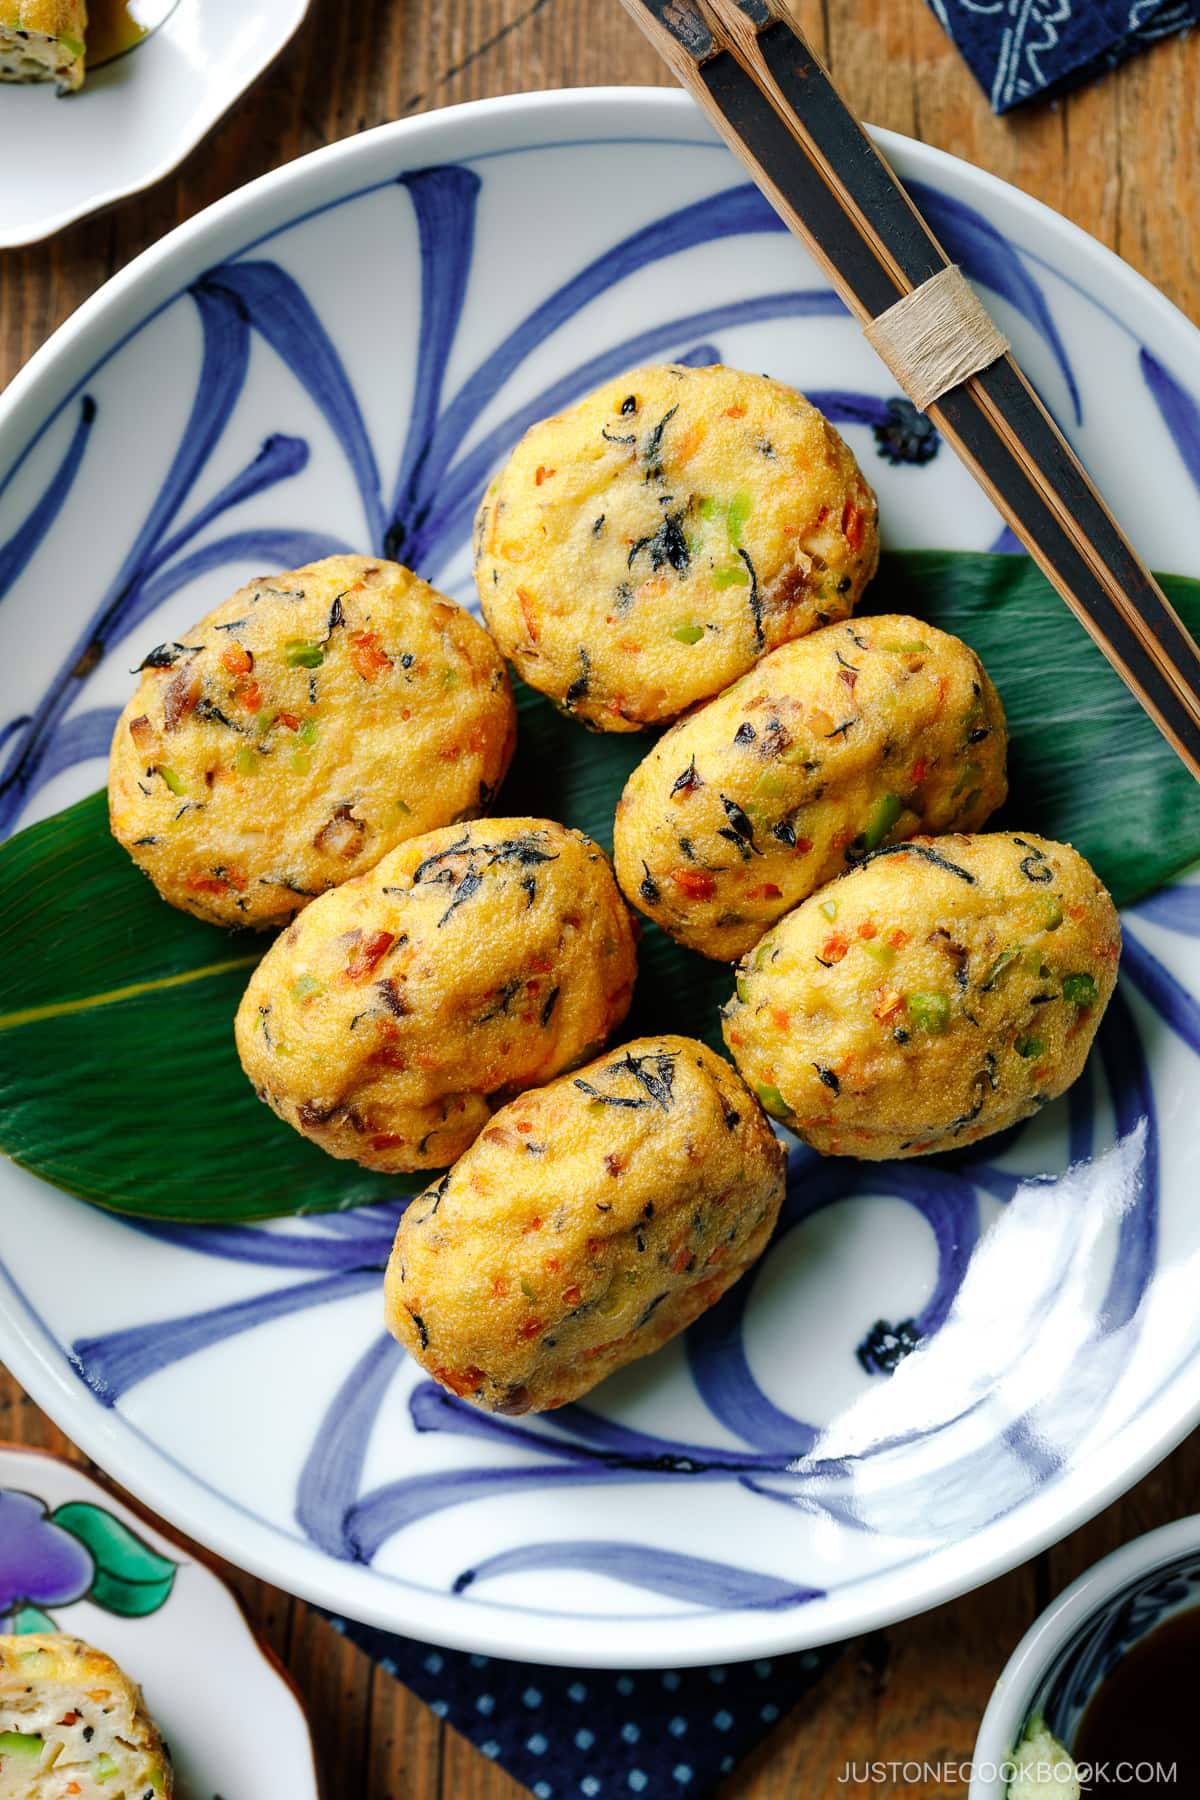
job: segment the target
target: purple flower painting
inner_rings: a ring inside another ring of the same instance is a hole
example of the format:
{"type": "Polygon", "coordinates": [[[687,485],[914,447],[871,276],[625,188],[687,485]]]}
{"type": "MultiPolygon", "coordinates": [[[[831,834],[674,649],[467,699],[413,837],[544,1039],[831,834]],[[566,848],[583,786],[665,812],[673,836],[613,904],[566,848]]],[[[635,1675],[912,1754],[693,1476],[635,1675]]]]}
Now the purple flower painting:
{"type": "Polygon", "coordinates": [[[176,1566],[149,1547],[112,1512],[86,1502],[67,1503],[52,1514],[41,1497],[14,1489],[0,1489],[0,1630],[16,1633],[57,1630],[57,1625],[44,1608],[69,1605],[85,1598],[109,1611],[125,1617],[143,1616],[160,1608],[170,1595],[176,1566]]]}

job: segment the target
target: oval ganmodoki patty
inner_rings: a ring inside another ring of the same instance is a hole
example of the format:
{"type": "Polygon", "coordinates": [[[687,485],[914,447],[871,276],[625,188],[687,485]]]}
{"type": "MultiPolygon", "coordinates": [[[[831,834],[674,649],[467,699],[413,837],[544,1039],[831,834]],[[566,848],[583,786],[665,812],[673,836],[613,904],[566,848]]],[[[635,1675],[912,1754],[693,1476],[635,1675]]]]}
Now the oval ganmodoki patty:
{"type": "Polygon", "coordinates": [[[532,427],[484,496],[476,522],[476,575],[484,613],[499,643],[527,682],[592,727],[623,732],[673,718],[691,704],[718,692],[772,648],[851,613],[878,560],[877,504],[850,450],[824,416],[799,393],[779,382],[720,366],[701,368],[669,365],[642,368],[609,382],[569,411],[532,427]]]}
{"type": "Polygon", "coordinates": [[[111,1796],[129,1796],[131,1800],[171,1800],[173,1785],[170,1758],[137,1688],[110,1657],[76,1638],[58,1633],[0,1635],[0,1794],[10,1800],[62,1800],[67,1795],[83,1800],[111,1800],[111,1796]]]}
{"type": "Polygon", "coordinates": [[[141,683],[117,724],[109,766],[110,815],[114,834],[171,903],[208,920],[231,925],[276,926],[322,892],[369,868],[398,843],[486,808],[506,771],[515,746],[515,712],[507,669],[482,624],[398,564],[357,556],[334,556],[306,568],[253,582],[204,618],[181,642],[158,646],[145,661],[141,683]]]}
{"type": "Polygon", "coordinates": [[[772,1233],[784,1191],[785,1151],[729,1063],[692,1038],[666,1036],[635,1040],[545,1087],[523,1094],[500,1111],[452,1169],[409,1206],[400,1224],[386,1275],[387,1326],[440,1384],[488,1410],[514,1414],[553,1408],[579,1397],[616,1369],[666,1343],[720,1297],[760,1255],[772,1233]]]}
{"type": "Polygon", "coordinates": [[[920,838],[888,850],[818,892],[779,922],[740,965],[735,996],[725,1009],[725,1039],[742,1074],[767,1109],[819,1151],[875,1160],[959,1148],[1027,1117],[1066,1090],[1080,1073],[1116,981],[1121,929],[1113,903],[1088,863],[1071,847],[1024,833],[920,838]]]}
{"type": "Polygon", "coordinates": [[[737,683],[668,730],[630,776],[616,813],[615,868],[626,897],[679,941],[714,959],[734,960],[749,950],[777,918],[878,847],[922,833],[978,829],[1005,797],[1007,735],[1001,702],[974,653],[963,642],[911,617],[886,615],[831,625],[769,654],[737,683]]]}
{"type": "Polygon", "coordinates": [[[462,1154],[498,1102],[593,1055],[628,1011],[636,973],[633,922],[602,851],[583,834],[542,819],[480,820],[431,833],[391,851],[376,868],[316,900],[281,934],[253,974],[236,1016],[236,1036],[243,1067],[260,1095],[282,1118],[334,1155],[385,1171],[442,1167],[462,1154]]]}

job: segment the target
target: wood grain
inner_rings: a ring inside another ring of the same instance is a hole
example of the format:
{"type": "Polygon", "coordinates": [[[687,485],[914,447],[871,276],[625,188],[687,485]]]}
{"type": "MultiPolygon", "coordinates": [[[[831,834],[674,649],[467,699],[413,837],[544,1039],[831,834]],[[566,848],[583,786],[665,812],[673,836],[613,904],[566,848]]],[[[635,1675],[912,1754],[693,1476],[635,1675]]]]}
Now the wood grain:
{"type": "MultiPolygon", "coordinates": [[[[666,83],[669,78],[614,0],[315,0],[309,20],[285,55],[172,178],[151,192],[28,251],[0,254],[0,380],[6,383],[55,326],[106,278],[169,229],[246,180],[320,145],[386,120],[485,95],[558,86],[666,83]]],[[[792,0],[792,10],[860,115],[975,161],[1065,213],[1118,251],[1200,321],[1200,136],[1200,32],[1163,44],[1064,102],[996,120],[923,0],[792,0]]],[[[1194,1510],[1200,1489],[1199,1436],[1177,1451],[1119,1502],[1051,1551],[969,1597],[850,1646],[836,1667],[725,1784],[724,1800],[965,1800],[962,1781],[839,1780],[846,1765],[899,1760],[957,1763],[969,1756],[982,1708],[1001,1665],[1040,1607],[1098,1556],[1143,1531],[1194,1510]]],[[[526,1794],[301,1604],[236,1571],[226,1571],[259,1629],[288,1666],[307,1697],[329,1800],[519,1800],[526,1794]]],[[[69,1453],[67,1440],[0,1370],[0,1436],[69,1453]]]]}

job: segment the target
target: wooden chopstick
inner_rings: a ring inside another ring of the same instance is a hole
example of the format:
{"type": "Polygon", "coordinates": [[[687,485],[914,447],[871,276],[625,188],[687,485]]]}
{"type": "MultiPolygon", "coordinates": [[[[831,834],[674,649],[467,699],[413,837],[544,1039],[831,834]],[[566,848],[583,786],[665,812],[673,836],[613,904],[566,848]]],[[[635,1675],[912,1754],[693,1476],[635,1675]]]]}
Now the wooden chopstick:
{"type": "MultiPolygon", "coordinates": [[[[782,0],[621,0],[687,89],[693,94],[783,218],[814,255],[851,311],[866,324],[948,266],[949,259],[912,200],[844,103],[818,58],[784,10],[782,0]]],[[[1200,650],[1125,535],[1010,353],[945,392],[927,411],[1036,561],[1195,777],[1200,780],[1200,650]]]]}

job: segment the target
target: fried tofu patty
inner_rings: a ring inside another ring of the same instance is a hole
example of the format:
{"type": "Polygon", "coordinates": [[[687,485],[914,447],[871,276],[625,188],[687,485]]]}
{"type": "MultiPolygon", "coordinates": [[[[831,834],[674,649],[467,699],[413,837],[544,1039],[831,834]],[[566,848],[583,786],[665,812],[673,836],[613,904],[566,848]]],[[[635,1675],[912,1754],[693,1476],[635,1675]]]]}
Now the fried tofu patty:
{"type": "Polygon", "coordinates": [[[617,809],[614,841],[617,876],[628,899],[680,942],[714,959],[735,960],[751,948],[774,921],[869,852],[920,833],[978,829],[1006,796],[1006,728],[1000,700],[974,653],[963,642],[913,618],[888,614],[829,626],[771,653],[729,689],[669,730],[631,774],[617,809]]]}
{"type": "Polygon", "coordinates": [[[585,1393],[616,1369],[662,1346],[716,1301],[758,1258],[772,1233],[783,1195],[785,1154],[761,1110],[728,1064],[695,1039],[667,1036],[631,1041],[571,1075],[521,1096],[499,1112],[453,1169],[411,1204],[401,1222],[387,1271],[385,1304],[388,1328],[441,1385],[489,1410],[515,1414],[557,1407],[585,1393]]]}
{"type": "Polygon", "coordinates": [[[870,862],[818,892],[779,922],[740,966],[736,995],[725,1010],[725,1038],[743,1076],[766,1108],[821,1152],[871,1159],[909,1156],[962,1147],[1026,1118],[1070,1087],[1080,1073],[1116,981],[1121,929],[1113,903],[1090,866],[1073,848],[1028,834],[926,837],[877,853],[870,862]]]}
{"type": "Polygon", "coordinates": [[[477,520],[476,575],[484,613],[498,641],[525,681],[595,729],[624,732],[673,718],[694,702],[719,692],[767,651],[851,612],[878,561],[877,503],[849,449],[823,415],[796,391],[774,380],[722,367],[667,366],[644,367],[612,380],[569,411],[532,427],[484,497],[477,520]]]}
{"type": "Polygon", "coordinates": [[[78,90],[85,77],[85,40],[88,18],[85,0],[0,0],[0,82],[55,82],[60,93],[78,90]]]}
{"type": "Polygon", "coordinates": [[[263,927],[281,924],[313,897],[370,868],[399,843],[485,809],[503,777],[515,747],[515,712],[507,669],[484,627],[401,565],[358,556],[335,556],[301,569],[251,583],[206,617],[179,643],[162,644],[145,659],[141,684],[117,724],[109,763],[110,816],[114,834],[172,904],[216,923],[263,927]]]}
{"type": "Polygon", "coordinates": [[[0,1800],[112,1800],[112,1796],[127,1796],[129,1800],[169,1800],[173,1790],[170,1761],[157,1729],[147,1713],[139,1690],[110,1657],[72,1636],[49,1633],[0,1636],[0,1800]]]}
{"type": "Polygon", "coordinates": [[[430,833],[391,852],[374,870],[319,898],[278,938],[253,975],[236,1016],[236,1038],[243,1066],[261,1097],[286,1121],[335,1156],[386,1171],[441,1167],[453,1161],[474,1139],[500,1099],[555,1076],[597,1050],[628,1010],[636,973],[633,923],[602,851],[583,834],[542,819],[487,820],[430,833]]]}

